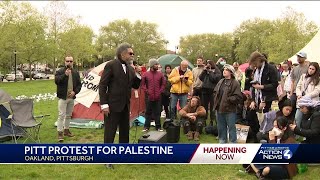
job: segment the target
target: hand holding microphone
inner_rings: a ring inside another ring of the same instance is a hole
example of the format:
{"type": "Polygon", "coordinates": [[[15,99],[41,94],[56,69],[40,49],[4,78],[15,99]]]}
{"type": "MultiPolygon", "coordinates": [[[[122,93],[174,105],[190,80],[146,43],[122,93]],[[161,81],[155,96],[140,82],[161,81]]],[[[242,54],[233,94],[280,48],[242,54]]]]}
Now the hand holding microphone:
{"type": "Polygon", "coordinates": [[[66,68],[65,74],[68,76],[71,74],[71,69],[72,69],[70,65],[67,65],[66,68]]]}

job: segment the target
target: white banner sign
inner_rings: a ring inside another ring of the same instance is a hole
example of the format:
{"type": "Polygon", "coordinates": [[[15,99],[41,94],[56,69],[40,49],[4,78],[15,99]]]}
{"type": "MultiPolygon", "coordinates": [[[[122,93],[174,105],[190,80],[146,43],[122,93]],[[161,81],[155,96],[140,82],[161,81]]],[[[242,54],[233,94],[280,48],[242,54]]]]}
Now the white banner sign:
{"type": "Polygon", "coordinates": [[[88,108],[89,108],[94,101],[98,95],[99,91],[99,84],[101,77],[98,75],[94,73],[90,72],[82,81],[82,85],[81,90],[76,96],[76,99],[75,99],[77,102],[82,104],[88,108]]]}

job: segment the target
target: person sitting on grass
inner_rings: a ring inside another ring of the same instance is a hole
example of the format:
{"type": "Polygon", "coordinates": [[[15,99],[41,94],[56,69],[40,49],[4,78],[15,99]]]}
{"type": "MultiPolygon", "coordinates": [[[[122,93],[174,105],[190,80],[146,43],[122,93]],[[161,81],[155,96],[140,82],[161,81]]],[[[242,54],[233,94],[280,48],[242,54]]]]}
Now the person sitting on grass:
{"type": "MultiPolygon", "coordinates": [[[[288,165],[272,164],[267,165],[261,164],[250,164],[250,165],[252,169],[256,174],[257,178],[262,179],[292,179],[292,177],[296,175],[298,170],[296,164],[286,164],[288,165]]],[[[274,128],[268,133],[269,135],[269,142],[271,143],[284,144],[293,144],[297,141],[295,141],[295,137],[293,131],[290,130],[289,125],[290,123],[286,117],[282,116],[281,116],[274,121],[274,128]]]]}
{"type": "Polygon", "coordinates": [[[195,141],[199,141],[200,133],[202,133],[202,128],[203,128],[206,115],[206,111],[204,107],[200,105],[200,98],[197,96],[193,96],[190,102],[183,108],[179,111],[184,128],[184,132],[188,134],[187,135],[188,140],[190,140],[194,139],[195,141]]]}
{"type": "Polygon", "coordinates": [[[243,96],[243,102],[238,104],[237,109],[237,119],[236,124],[247,125],[245,126],[250,126],[250,128],[248,134],[248,141],[258,142],[256,136],[259,131],[260,125],[259,127],[259,123],[256,112],[255,110],[250,109],[250,105],[253,100],[251,97],[251,92],[246,90],[242,92],[243,96]]]}
{"type": "Polygon", "coordinates": [[[296,134],[305,137],[305,139],[302,143],[311,144],[319,144],[320,142],[320,120],[319,122],[320,116],[320,101],[313,101],[310,97],[306,96],[305,96],[298,100],[298,106],[300,107],[300,111],[303,113],[302,120],[300,126],[300,127],[295,124],[290,124],[290,129],[296,134]]]}
{"type": "Polygon", "coordinates": [[[294,121],[294,115],[292,112],[293,105],[292,104],[290,100],[291,99],[286,99],[281,105],[281,107],[279,104],[279,111],[270,111],[266,113],[262,113],[264,112],[262,111],[265,106],[265,103],[261,103],[259,108],[260,110],[257,114],[260,126],[259,132],[257,134],[257,138],[258,142],[261,142],[261,140],[268,141],[269,141],[269,134],[268,136],[269,131],[273,128],[273,124],[274,120],[281,116],[285,117],[291,123],[295,122],[294,121]]]}

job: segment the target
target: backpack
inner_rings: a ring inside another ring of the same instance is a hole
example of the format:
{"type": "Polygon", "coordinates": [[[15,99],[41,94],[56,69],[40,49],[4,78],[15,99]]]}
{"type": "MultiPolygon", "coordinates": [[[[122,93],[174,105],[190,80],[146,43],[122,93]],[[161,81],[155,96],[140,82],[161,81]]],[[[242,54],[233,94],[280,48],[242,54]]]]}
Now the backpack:
{"type": "Polygon", "coordinates": [[[218,136],[218,131],[217,126],[215,126],[214,127],[213,122],[211,119],[210,122],[205,128],[206,135],[207,134],[211,134],[215,136],[218,136]]]}

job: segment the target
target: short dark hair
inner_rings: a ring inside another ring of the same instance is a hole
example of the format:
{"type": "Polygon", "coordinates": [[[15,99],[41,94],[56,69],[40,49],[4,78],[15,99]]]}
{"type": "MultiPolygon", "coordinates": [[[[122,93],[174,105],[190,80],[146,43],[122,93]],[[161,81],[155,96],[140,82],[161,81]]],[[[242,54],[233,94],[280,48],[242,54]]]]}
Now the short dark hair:
{"type": "Polygon", "coordinates": [[[196,58],[198,59],[200,59],[204,60],[204,57],[201,55],[200,55],[196,58]]]}
{"type": "Polygon", "coordinates": [[[165,70],[167,67],[170,67],[171,70],[172,68],[170,64],[166,64],[165,66],[165,70]]]}
{"type": "Polygon", "coordinates": [[[117,48],[116,53],[116,57],[119,59],[121,59],[121,56],[122,52],[127,51],[127,49],[131,48],[133,47],[129,44],[127,43],[124,43],[120,44],[117,48]]]}
{"type": "Polygon", "coordinates": [[[279,129],[282,129],[288,126],[289,122],[287,118],[283,116],[281,116],[276,119],[277,121],[277,125],[279,129]]]}
{"type": "Polygon", "coordinates": [[[67,57],[69,57],[73,58],[74,57],[70,54],[67,54],[64,58],[65,61],[67,57]]]}
{"type": "Polygon", "coordinates": [[[262,53],[263,56],[267,59],[268,59],[268,54],[266,53],[262,53]]]}

